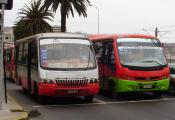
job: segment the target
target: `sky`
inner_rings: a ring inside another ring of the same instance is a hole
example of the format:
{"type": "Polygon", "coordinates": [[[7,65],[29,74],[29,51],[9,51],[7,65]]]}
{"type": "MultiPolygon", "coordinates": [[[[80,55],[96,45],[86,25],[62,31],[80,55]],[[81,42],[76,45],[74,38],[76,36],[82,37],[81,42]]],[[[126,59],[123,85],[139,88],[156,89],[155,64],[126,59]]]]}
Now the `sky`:
{"type": "MultiPolygon", "coordinates": [[[[109,34],[118,33],[141,33],[154,35],[155,28],[158,27],[159,33],[159,38],[165,41],[171,42],[175,41],[175,0],[90,0],[92,4],[98,8],[100,17],[99,16],[100,32],[102,34],[106,34],[111,33],[109,34]]],[[[67,31],[70,32],[80,32],[92,34],[97,34],[98,32],[98,12],[96,8],[94,7],[88,7],[87,12],[88,16],[87,18],[81,17],[77,15],[73,18],[70,16],[67,21],[67,31]]],[[[16,20],[17,22],[17,14],[19,11],[19,9],[23,8],[25,3],[29,4],[31,0],[13,0],[14,4],[13,9],[5,12],[5,26],[13,26],[15,22],[16,20]]],[[[50,22],[51,25],[60,25],[60,13],[59,8],[54,17],[54,22],[50,22]]]]}

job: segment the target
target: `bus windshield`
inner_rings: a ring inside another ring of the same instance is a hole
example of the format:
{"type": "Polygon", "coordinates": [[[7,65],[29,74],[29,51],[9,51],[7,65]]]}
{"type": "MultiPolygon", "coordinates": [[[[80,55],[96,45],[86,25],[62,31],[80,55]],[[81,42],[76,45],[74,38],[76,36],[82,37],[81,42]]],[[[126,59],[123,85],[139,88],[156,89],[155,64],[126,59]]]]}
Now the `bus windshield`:
{"type": "Polygon", "coordinates": [[[122,38],[117,40],[118,47],[118,51],[120,60],[120,63],[123,65],[129,66],[144,67],[164,66],[167,65],[163,50],[159,41],[155,39],[137,38],[122,38]]]}
{"type": "Polygon", "coordinates": [[[56,68],[61,69],[72,69],[91,68],[96,66],[95,58],[94,55],[90,41],[83,39],[72,39],[48,38],[46,39],[41,39],[40,42],[40,58],[41,66],[45,68],[56,69],[56,68]]]}

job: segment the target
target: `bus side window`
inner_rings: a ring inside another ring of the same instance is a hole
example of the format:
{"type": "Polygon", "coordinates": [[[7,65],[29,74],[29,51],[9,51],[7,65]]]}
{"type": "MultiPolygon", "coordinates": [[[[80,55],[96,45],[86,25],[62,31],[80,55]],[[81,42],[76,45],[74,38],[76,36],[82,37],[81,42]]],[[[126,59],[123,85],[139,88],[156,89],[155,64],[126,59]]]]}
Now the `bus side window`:
{"type": "Polygon", "coordinates": [[[95,43],[94,44],[94,48],[96,56],[98,62],[102,62],[103,60],[103,46],[102,42],[97,42],[95,43]]]}
{"type": "Polygon", "coordinates": [[[11,62],[11,49],[7,49],[6,52],[6,56],[5,54],[6,58],[6,62],[9,63],[11,62]]]}
{"type": "Polygon", "coordinates": [[[31,65],[37,68],[38,68],[38,58],[37,54],[38,56],[37,46],[37,42],[35,39],[32,43],[31,48],[31,55],[32,53],[31,60],[31,65]]]}
{"type": "Polygon", "coordinates": [[[110,67],[112,71],[115,71],[116,70],[115,66],[115,62],[114,51],[112,41],[107,42],[105,43],[106,47],[105,56],[105,60],[109,67],[109,69],[110,67]]]}
{"type": "Polygon", "coordinates": [[[8,63],[7,60],[7,51],[5,49],[4,54],[4,64],[8,63]]]}
{"type": "Polygon", "coordinates": [[[18,59],[17,57],[17,63],[22,63],[22,59],[23,49],[23,43],[22,43],[18,45],[17,49],[16,53],[17,51],[17,55],[18,59]]]}
{"type": "Polygon", "coordinates": [[[22,59],[22,63],[26,65],[28,64],[28,43],[26,43],[28,42],[24,43],[24,47],[22,59]]]}

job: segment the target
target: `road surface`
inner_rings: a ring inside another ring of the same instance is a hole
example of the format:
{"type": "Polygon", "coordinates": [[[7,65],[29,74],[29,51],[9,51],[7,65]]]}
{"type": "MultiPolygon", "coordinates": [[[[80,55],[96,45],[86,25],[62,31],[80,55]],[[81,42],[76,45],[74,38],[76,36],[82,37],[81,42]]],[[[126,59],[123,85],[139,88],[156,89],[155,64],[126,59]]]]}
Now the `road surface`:
{"type": "Polygon", "coordinates": [[[86,103],[81,97],[73,98],[47,98],[46,104],[42,105],[38,104],[36,100],[30,95],[22,92],[22,91],[21,87],[13,83],[8,81],[7,86],[8,94],[14,98],[21,106],[23,106],[26,111],[34,111],[35,114],[31,114],[33,118],[31,119],[34,120],[175,120],[175,97],[167,95],[163,95],[163,97],[158,99],[159,98],[155,98],[150,94],[146,93],[142,94],[136,94],[125,96],[119,99],[113,99],[109,97],[109,96],[105,94],[101,95],[97,95],[92,103],[86,103]]]}

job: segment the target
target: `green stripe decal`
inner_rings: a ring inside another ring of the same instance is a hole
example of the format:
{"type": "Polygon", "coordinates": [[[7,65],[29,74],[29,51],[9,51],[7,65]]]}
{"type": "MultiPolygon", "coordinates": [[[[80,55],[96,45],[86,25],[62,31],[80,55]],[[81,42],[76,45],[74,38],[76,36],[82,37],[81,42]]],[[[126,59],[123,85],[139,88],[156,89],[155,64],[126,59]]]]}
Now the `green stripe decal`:
{"type": "Polygon", "coordinates": [[[119,92],[142,92],[146,91],[144,92],[149,91],[167,91],[169,88],[169,78],[161,80],[146,82],[141,82],[137,81],[127,80],[112,78],[114,80],[116,87],[116,91],[119,92]]]}

